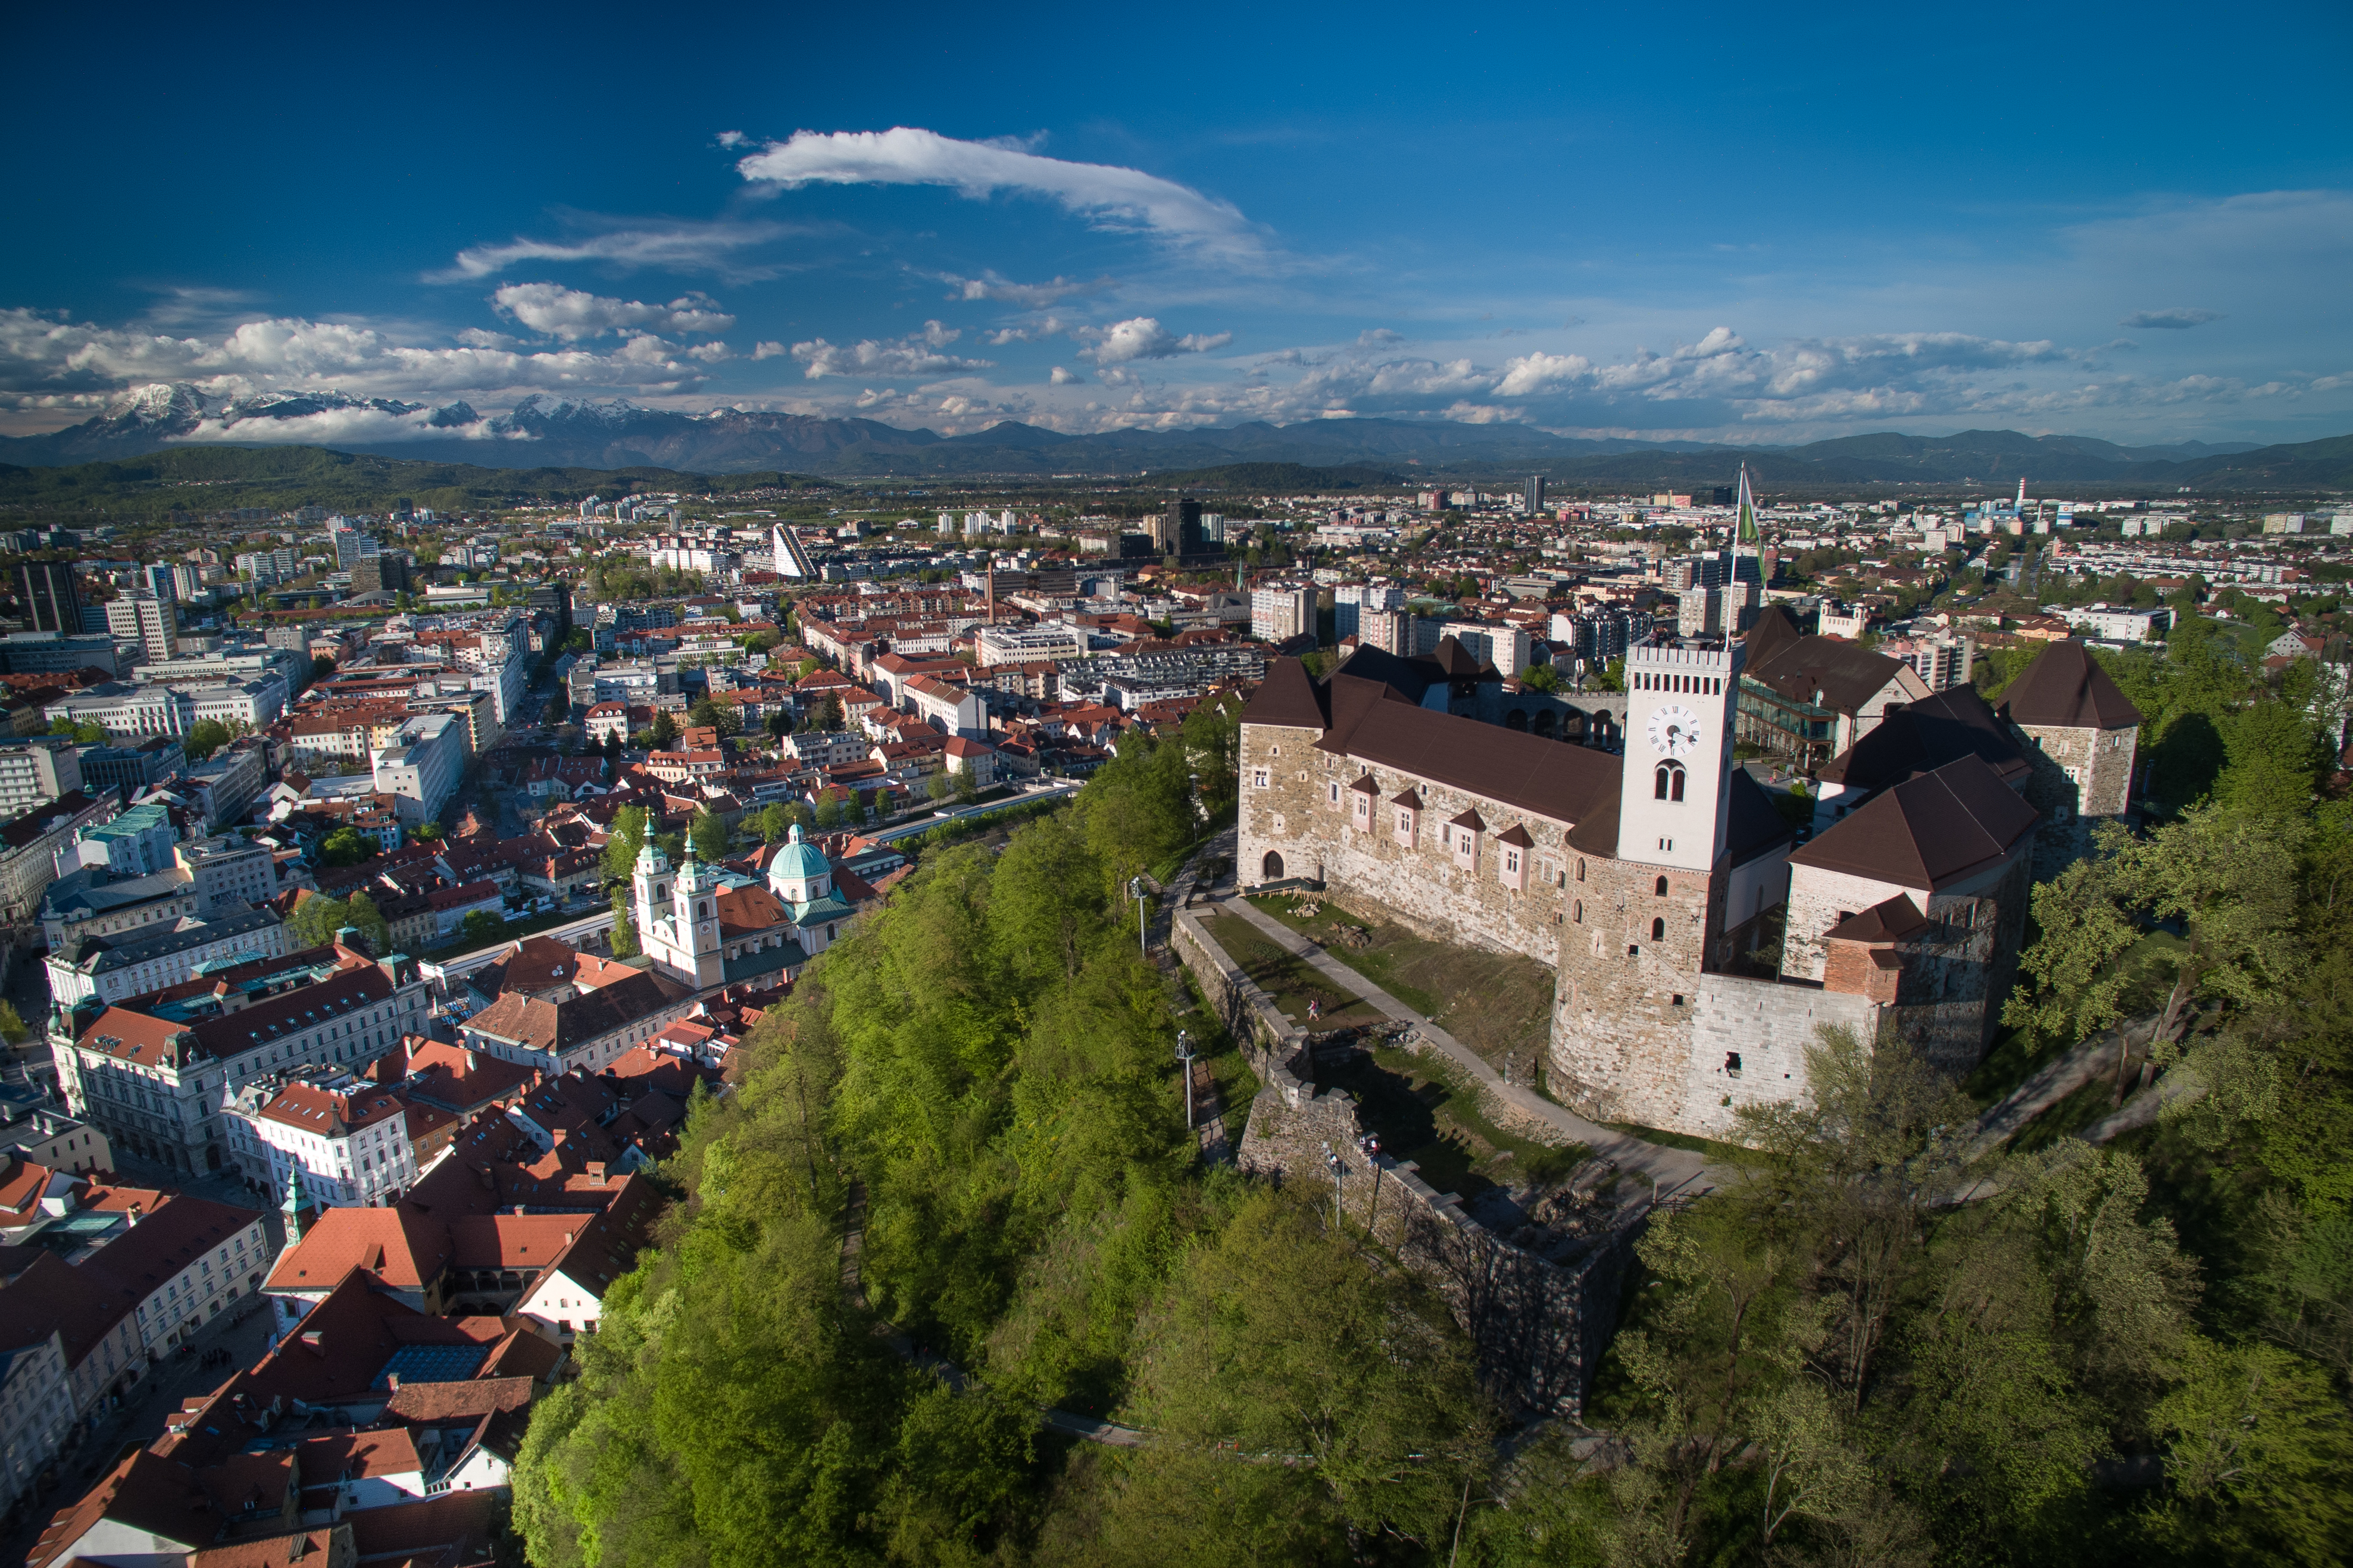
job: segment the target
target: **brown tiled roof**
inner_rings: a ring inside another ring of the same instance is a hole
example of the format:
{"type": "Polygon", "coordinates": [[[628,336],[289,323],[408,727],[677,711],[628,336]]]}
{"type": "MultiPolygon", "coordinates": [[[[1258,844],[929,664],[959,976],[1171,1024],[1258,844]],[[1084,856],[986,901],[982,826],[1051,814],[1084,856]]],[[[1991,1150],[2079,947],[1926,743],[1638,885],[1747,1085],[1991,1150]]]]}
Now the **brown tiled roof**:
{"type": "Polygon", "coordinates": [[[410,1503],[368,1508],[353,1511],[348,1520],[362,1564],[385,1558],[410,1564],[445,1564],[457,1568],[491,1561],[491,1546],[505,1500],[503,1490],[454,1490],[410,1503]]]}
{"type": "Polygon", "coordinates": [[[1926,925],[1926,919],[1908,895],[1898,894],[1841,921],[1826,933],[1826,939],[1875,943],[1895,941],[1926,925]]]}
{"type": "Polygon", "coordinates": [[[1821,705],[1841,712],[1856,712],[1907,668],[1901,662],[1844,639],[1820,636],[1789,637],[1793,627],[1784,610],[1779,616],[1764,616],[1744,638],[1746,658],[1742,674],[1793,701],[1813,703],[1819,694],[1821,705]]]}
{"type": "Polygon", "coordinates": [[[1474,808],[1467,808],[1451,820],[1449,826],[1466,828],[1475,833],[1484,833],[1486,826],[1474,808]]]}
{"type": "Polygon", "coordinates": [[[1973,687],[1958,686],[1894,710],[1853,745],[1821,768],[1820,778],[1855,789],[1874,790],[1918,773],[1930,772],[1965,755],[1976,754],[2009,783],[2022,779],[2031,769],[2024,749],[1973,687]]]}
{"type": "Polygon", "coordinates": [[[1790,863],[1842,872],[1905,887],[1933,890],[1962,879],[2009,851],[2039,820],[2037,813],[2007,786],[1983,760],[1972,754],[1887,789],[1790,856],[1790,863]]]}
{"type": "Polygon", "coordinates": [[[491,1377],[452,1383],[405,1383],[389,1395],[385,1413],[386,1418],[420,1425],[441,1423],[462,1417],[475,1417],[528,1408],[533,1397],[533,1381],[527,1377],[491,1377]]]}
{"type": "Polygon", "coordinates": [[[1610,754],[1420,708],[1344,676],[1332,682],[1335,722],[1318,747],[1393,768],[1415,777],[1502,803],[1563,824],[1581,821],[1605,802],[1616,802],[1621,762],[1610,754]]]}
{"type": "Polygon", "coordinates": [[[1277,658],[1240,716],[1242,723],[1324,729],[1329,721],[1316,684],[1298,659],[1277,658]]]}
{"type": "Polygon", "coordinates": [[[1391,804],[1411,810],[1418,811],[1424,809],[1424,804],[1416,791],[1409,787],[1391,798],[1391,804]]]}
{"type": "Polygon", "coordinates": [[[1515,822],[1497,837],[1497,841],[1502,844],[1523,848],[1533,847],[1533,841],[1523,825],[1515,822]]]}
{"type": "Polygon", "coordinates": [[[2002,693],[2000,708],[2003,716],[2022,726],[2115,730],[2137,726],[2145,719],[2079,640],[2071,638],[2048,644],[2022,674],[2002,693]]]}

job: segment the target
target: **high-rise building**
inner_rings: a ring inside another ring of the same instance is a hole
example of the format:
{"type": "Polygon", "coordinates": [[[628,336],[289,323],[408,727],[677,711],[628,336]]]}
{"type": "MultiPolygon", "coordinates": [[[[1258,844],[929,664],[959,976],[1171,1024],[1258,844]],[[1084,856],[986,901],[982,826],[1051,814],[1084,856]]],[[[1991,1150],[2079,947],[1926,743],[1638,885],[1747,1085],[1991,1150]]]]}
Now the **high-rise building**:
{"type": "Polygon", "coordinates": [[[172,567],[172,577],[174,598],[182,602],[191,602],[205,593],[201,567],[182,564],[172,567]]]}
{"type": "Polygon", "coordinates": [[[176,598],[173,567],[169,563],[149,563],[139,567],[137,576],[140,586],[159,599],[169,602],[176,598]]]}
{"type": "Polygon", "coordinates": [[[119,640],[140,643],[151,661],[163,662],[178,657],[176,611],[173,600],[142,590],[135,590],[105,605],[109,632],[119,640]]]}
{"type": "Polygon", "coordinates": [[[1540,475],[1531,475],[1526,479],[1524,494],[1525,508],[1530,514],[1542,510],[1545,503],[1545,478],[1540,475]]]}
{"type": "Polygon", "coordinates": [[[66,562],[25,562],[17,569],[17,588],[30,624],[27,629],[78,634],[84,630],[82,616],[83,605],[73,564],[66,562]]]}

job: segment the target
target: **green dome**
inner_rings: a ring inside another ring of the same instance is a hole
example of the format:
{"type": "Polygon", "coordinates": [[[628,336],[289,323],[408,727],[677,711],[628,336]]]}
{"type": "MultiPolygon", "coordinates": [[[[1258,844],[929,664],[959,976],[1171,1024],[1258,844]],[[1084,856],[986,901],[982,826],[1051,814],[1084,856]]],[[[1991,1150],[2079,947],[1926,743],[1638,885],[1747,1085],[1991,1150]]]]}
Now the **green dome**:
{"type": "Polygon", "coordinates": [[[787,842],[772,862],[769,871],[770,882],[791,881],[811,881],[830,876],[830,868],[824,855],[813,846],[804,842],[800,826],[796,823],[790,829],[787,842]]]}

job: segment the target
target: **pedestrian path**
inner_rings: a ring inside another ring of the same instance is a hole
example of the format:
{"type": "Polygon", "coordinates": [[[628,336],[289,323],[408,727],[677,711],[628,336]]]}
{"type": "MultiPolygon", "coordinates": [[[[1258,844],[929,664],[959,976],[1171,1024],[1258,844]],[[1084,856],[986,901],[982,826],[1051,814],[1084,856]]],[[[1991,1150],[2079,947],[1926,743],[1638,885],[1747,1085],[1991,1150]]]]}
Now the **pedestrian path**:
{"type": "Polygon", "coordinates": [[[1695,1194],[1718,1184],[1721,1177],[1700,1153],[1653,1143],[1584,1119],[1524,1086],[1506,1083],[1482,1057],[1422,1015],[1403,1004],[1358,971],[1332,956],[1320,945],[1236,894],[1210,900],[1218,909],[1245,920],[1291,954],[1306,962],[1338,987],[1359,997],[1394,1021],[1408,1023],[1472,1079],[1482,1093],[1554,1128],[1567,1139],[1587,1146],[1597,1159],[1613,1162],[1619,1170],[1653,1177],[1661,1197],[1679,1192],[1695,1194]]]}

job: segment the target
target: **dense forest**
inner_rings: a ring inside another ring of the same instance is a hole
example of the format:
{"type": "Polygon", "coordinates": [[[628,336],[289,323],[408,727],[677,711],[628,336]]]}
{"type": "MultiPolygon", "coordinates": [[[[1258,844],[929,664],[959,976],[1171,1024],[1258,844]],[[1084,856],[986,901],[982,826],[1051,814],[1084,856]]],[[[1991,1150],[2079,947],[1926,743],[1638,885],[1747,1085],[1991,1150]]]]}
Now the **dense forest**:
{"type": "Polygon", "coordinates": [[[768,1563],[2178,1564],[2344,1562],[2353,1537],[2353,1217],[2352,816],[2323,786],[2328,760],[2307,676],[2260,687],[2192,632],[2172,657],[2121,662],[2169,816],[2138,839],[2111,829],[2090,858],[2035,892],[2033,934],[1996,1062],[2008,1082],[2116,1018],[2156,1018],[2154,1041],[2064,1110],[2079,1126],[2156,1075],[2163,1112],[2097,1146],[2037,1122],[2005,1148],[1978,1146],[1976,1113],[2004,1084],[1943,1080],[1894,1043],[1821,1038],[1809,1102],[1752,1113],[1714,1192],[1653,1219],[1582,1426],[1511,1427],[1483,1401],[1467,1342],[1433,1292],[1296,1183],[1280,1188],[1200,1167],[1180,1125],[1168,980],[1136,952],[1125,879],[1173,858],[1199,832],[1189,778],[1230,735],[1129,742],[1069,809],[1025,825],[1003,847],[941,849],[757,1026],[737,1093],[696,1104],[658,1249],[608,1297],[603,1329],[535,1416],[517,1472],[516,1528],[541,1568],[730,1568],[768,1563]],[[1071,1441],[1039,1423],[1044,1408],[1114,1417],[1151,1435],[1137,1447],[1071,1441]],[[845,1216],[856,1215],[858,1291],[845,1286],[845,1216]]]}

